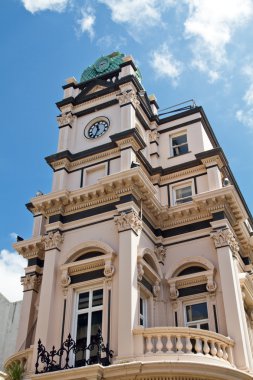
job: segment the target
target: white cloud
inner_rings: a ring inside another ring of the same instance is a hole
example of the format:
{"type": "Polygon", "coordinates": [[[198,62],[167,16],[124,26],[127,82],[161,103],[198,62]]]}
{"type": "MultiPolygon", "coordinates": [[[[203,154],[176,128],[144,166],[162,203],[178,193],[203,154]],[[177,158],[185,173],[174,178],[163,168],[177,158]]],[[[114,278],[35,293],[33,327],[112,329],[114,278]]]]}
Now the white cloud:
{"type": "Polygon", "coordinates": [[[15,252],[11,252],[3,248],[0,252],[0,291],[9,301],[13,302],[22,299],[22,287],[20,282],[20,278],[24,273],[24,268],[27,264],[27,260],[20,256],[15,252]]]}
{"type": "Polygon", "coordinates": [[[94,30],[94,26],[96,18],[93,8],[89,7],[82,9],[81,10],[82,17],[78,21],[79,27],[80,25],[80,30],[82,33],[87,32],[92,40],[95,34],[94,30]]]}
{"type": "Polygon", "coordinates": [[[18,235],[16,234],[18,233],[12,232],[11,231],[10,236],[13,241],[16,241],[18,235]]]}
{"type": "Polygon", "coordinates": [[[156,73],[157,77],[165,77],[169,78],[172,82],[173,85],[176,85],[181,74],[183,70],[183,66],[181,62],[176,60],[173,56],[173,55],[169,50],[168,46],[164,43],[161,47],[151,53],[151,65],[156,73]]]}
{"type": "Polygon", "coordinates": [[[247,79],[249,83],[248,88],[245,93],[243,97],[243,100],[245,104],[244,107],[243,107],[236,112],[236,116],[237,120],[246,126],[251,130],[253,131],[253,69],[252,65],[247,64],[242,68],[242,72],[247,79]]]}
{"type": "Polygon", "coordinates": [[[48,10],[60,12],[64,11],[69,1],[70,0],[22,0],[22,2],[27,11],[32,12],[30,13],[35,13],[39,11],[43,11],[48,10]]]}
{"type": "Polygon", "coordinates": [[[103,49],[107,49],[113,48],[114,50],[115,51],[120,50],[124,45],[125,47],[127,43],[127,39],[122,36],[105,35],[97,40],[96,43],[97,46],[103,49]]]}
{"type": "Polygon", "coordinates": [[[236,117],[239,122],[243,124],[247,127],[253,132],[253,108],[251,109],[242,109],[237,111],[236,113],[236,117]]]}
{"type": "Polygon", "coordinates": [[[232,42],[232,38],[237,28],[245,26],[253,15],[253,2],[249,0],[186,0],[185,1],[189,8],[189,14],[184,24],[185,30],[185,35],[186,39],[191,39],[193,42],[191,47],[193,55],[193,65],[202,71],[207,72],[212,82],[219,78],[219,70],[221,66],[227,63],[227,54],[226,49],[228,44],[232,42]],[[198,63],[201,62],[201,67],[198,63]]]}
{"type": "MultiPolygon", "coordinates": [[[[129,28],[134,28],[135,32],[142,31],[146,28],[162,26],[164,24],[162,20],[162,16],[166,9],[176,4],[176,0],[99,0],[99,2],[107,6],[111,11],[111,16],[113,21],[117,23],[127,23],[129,28]]],[[[137,37],[130,29],[129,31],[133,37],[137,37]]]]}

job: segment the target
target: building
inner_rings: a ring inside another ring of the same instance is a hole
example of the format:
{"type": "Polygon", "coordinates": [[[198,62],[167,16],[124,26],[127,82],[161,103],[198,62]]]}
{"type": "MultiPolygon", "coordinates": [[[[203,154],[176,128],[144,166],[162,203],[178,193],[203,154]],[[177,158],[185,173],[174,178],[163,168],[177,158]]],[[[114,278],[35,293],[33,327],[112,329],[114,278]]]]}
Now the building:
{"type": "Polygon", "coordinates": [[[11,355],[15,352],[16,348],[16,342],[18,330],[20,314],[21,306],[22,301],[11,302],[7,299],[0,293],[0,317],[1,321],[0,336],[0,371],[3,370],[3,362],[11,355]]]}
{"type": "Polygon", "coordinates": [[[253,329],[252,218],[229,167],[228,163],[202,108],[193,104],[168,115],[158,115],[158,106],[154,96],[148,97],[141,83],[141,76],[132,58],[119,53],[114,53],[99,59],[84,71],[79,84],[74,77],[68,79],[64,88],[64,99],[56,103],[61,113],[57,119],[59,126],[59,140],[57,152],[45,159],[53,171],[52,193],[33,197],[27,207],[34,216],[34,226],[31,239],[15,243],[15,249],[29,261],[23,278],[24,296],[17,346],[24,348],[8,359],[6,366],[17,360],[26,365],[26,379],[103,379],[182,380],[253,379],[253,329]],[[101,327],[104,345],[99,341],[98,361],[93,343],[101,327]]]}

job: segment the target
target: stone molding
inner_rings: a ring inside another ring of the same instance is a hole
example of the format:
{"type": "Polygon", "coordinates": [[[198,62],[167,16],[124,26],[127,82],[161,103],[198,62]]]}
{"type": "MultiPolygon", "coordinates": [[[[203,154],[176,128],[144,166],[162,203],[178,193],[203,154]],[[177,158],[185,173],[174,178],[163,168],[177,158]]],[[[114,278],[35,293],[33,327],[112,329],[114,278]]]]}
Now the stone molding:
{"type": "Polygon", "coordinates": [[[43,236],[42,241],[44,242],[45,246],[45,250],[53,249],[57,249],[60,250],[60,248],[64,240],[64,238],[62,234],[58,231],[54,232],[50,231],[48,234],[48,235],[43,236]]]}
{"type": "Polygon", "coordinates": [[[77,116],[75,116],[71,113],[63,113],[61,116],[57,117],[57,121],[59,126],[71,125],[76,117],[77,116]]]}
{"type": "Polygon", "coordinates": [[[131,104],[136,108],[138,107],[140,103],[137,97],[137,94],[132,90],[124,90],[119,94],[117,95],[119,102],[119,103],[121,106],[129,103],[133,103],[131,104]]]}
{"type": "Polygon", "coordinates": [[[126,212],[122,212],[120,215],[115,217],[114,220],[119,232],[122,232],[131,229],[138,235],[142,228],[142,222],[137,213],[138,212],[132,211],[131,211],[127,213],[126,212]]]}
{"type": "Polygon", "coordinates": [[[229,246],[233,254],[233,255],[237,255],[237,254],[239,251],[239,246],[236,240],[232,231],[228,228],[222,228],[211,232],[210,236],[212,237],[216,248],[220,248],[224,247],[229,246]]]}
{"type": "Polygon", "coordinates": [[[40,283],[41,285],[42,276],[40,276],[36,274],[26,274],[25,276],[21,278],[21,283],[23,286],[24,291],[25,291],[33,290],[37,292],[39,291],[40,283]]]}

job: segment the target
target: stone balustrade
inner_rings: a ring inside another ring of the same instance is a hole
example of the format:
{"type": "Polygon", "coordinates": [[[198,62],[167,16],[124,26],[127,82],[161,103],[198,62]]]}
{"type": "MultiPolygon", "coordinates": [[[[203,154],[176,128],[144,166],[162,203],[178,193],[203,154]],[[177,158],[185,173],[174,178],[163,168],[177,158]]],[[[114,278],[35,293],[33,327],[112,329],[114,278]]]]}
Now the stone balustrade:
{"type": "Polygon", "coordinates": [[[154,358],[159,356],[182,355],[201,355],[207,358],[213,358],[222,360],[222,362],[233,366],[233,348],[234,344],[233,340],[220,334],[213,332],[199,329],[184,327],[156,327],[154,328],[139,328],[134,330],[135,341],[136,345],[136,356],[149,358],[151,361],[151,355],[154,358]]]}
{"type": "Polygon", "coordinates": [[[31,346],[30,348],[20,351],[11,356],[6,360],[4,364],[4,368],[7,369],[12,363],[16,362],[20,364],[24,369],[24,374],[26,374],[34,372],[34,368],[32,368],[32,363],[33,347],[31,346]]]}

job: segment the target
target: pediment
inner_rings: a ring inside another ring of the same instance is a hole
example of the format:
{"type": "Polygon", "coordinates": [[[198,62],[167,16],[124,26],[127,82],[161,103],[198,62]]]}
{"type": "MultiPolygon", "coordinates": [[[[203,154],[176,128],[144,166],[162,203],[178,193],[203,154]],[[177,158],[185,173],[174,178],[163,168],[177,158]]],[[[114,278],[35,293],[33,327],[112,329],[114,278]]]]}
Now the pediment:
{"type": "Polygon", "coordinates": [[[111,83],[98,79],[95,80],[82,90],[82,91],[75,99],[77,103],[78,103],[85,100],[88,96],[92,95],[97,92],[108,89],[111,85],[111,83]]]}

